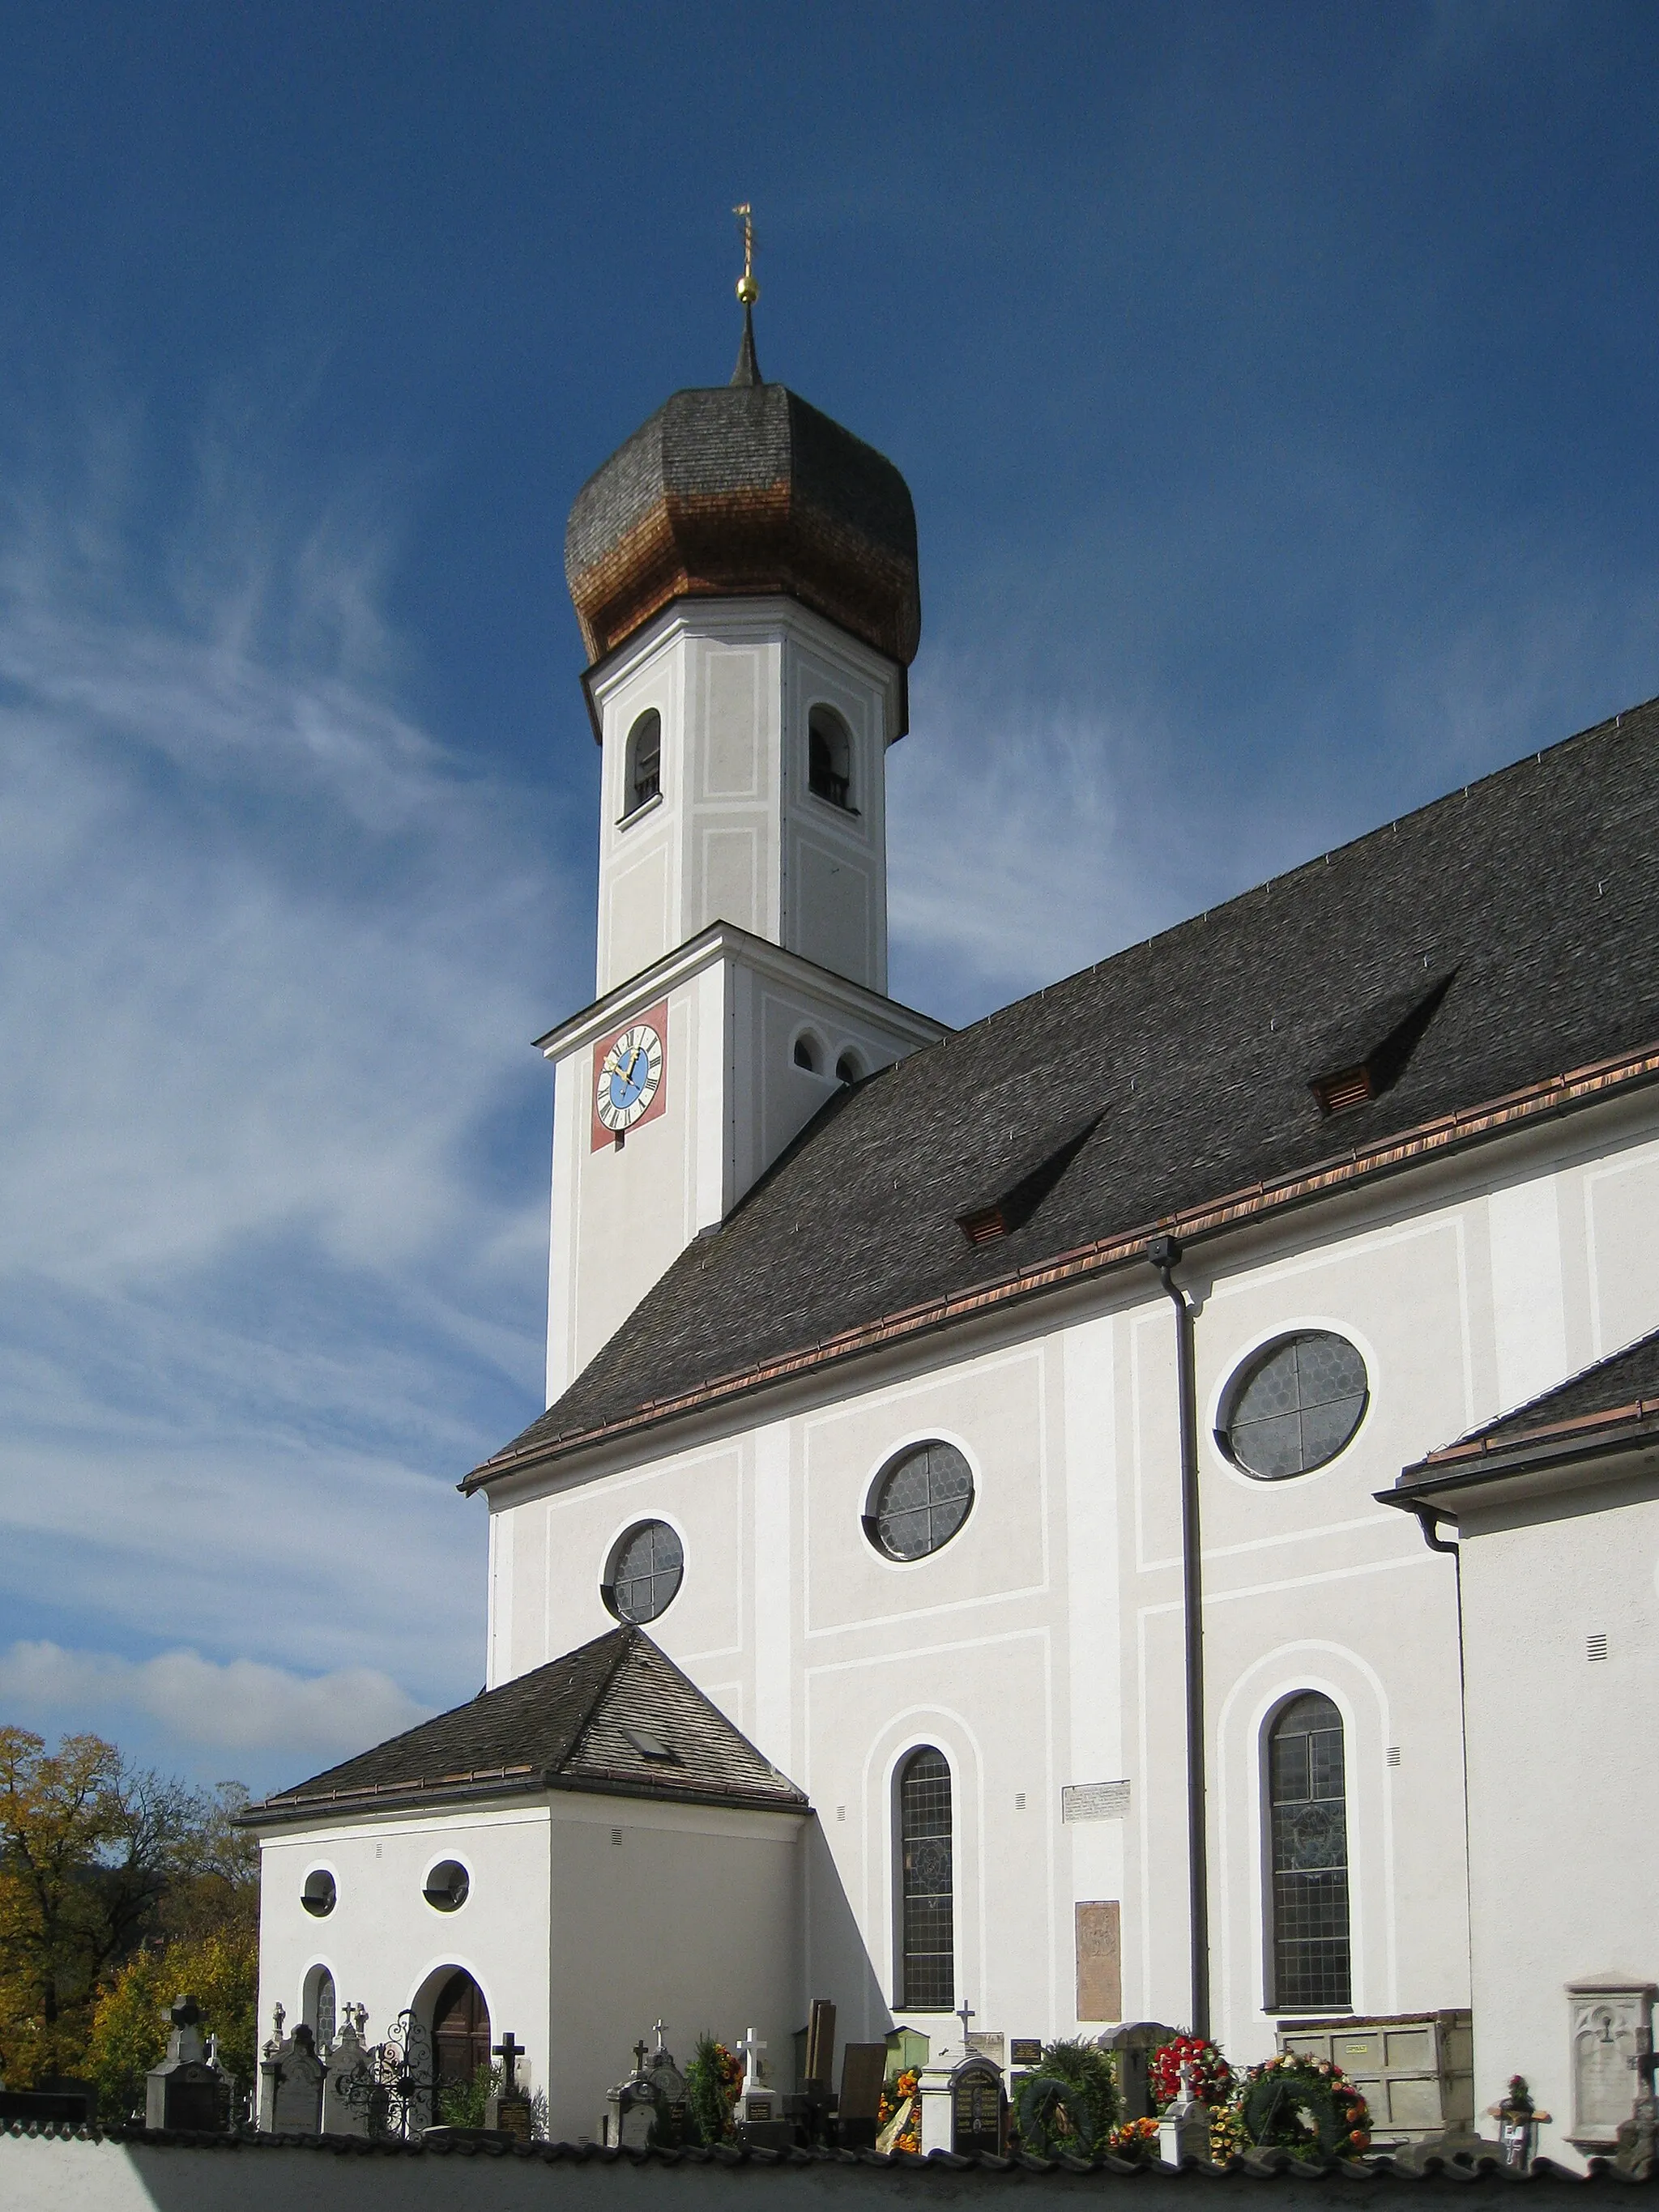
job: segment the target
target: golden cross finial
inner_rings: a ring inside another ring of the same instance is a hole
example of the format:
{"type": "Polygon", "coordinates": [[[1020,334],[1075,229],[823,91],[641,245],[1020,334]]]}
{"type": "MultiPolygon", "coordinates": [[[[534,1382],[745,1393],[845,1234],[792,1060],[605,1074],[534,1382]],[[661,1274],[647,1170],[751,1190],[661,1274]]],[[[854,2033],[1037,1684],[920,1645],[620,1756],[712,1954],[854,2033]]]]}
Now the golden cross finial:
{"type": "Polygon", "coordinates": [[[747,308],[758,299],[760,289],[753,273],[754,229],[750,204],[744,203],[734,207],[732,212],[743,221],[744,267],[736,288],[737,298],[747,308]]]}

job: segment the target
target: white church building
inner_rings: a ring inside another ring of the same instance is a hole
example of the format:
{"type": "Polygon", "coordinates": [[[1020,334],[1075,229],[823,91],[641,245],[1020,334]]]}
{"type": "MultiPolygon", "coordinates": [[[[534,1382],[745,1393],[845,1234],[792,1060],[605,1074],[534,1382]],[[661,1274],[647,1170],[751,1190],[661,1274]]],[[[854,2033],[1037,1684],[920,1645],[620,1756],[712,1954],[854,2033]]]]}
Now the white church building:
{"type": "Polygon", "coordinates": [[[731,386],[676,393],[580,491],[566,538],[601,771],[596,999],[540,1040],[555,1076],[546,1413],[465,1480],[490,1516],[487,1688],[476,1700],[252,1808],[263,1845],[261,2006],[325,2024],[338,2002],[422,2020],[454,2072],[513,2031],[558,2136],[586,2136],[636,2039],[663,2018],[683,2062],[698,2031],[763,2037],[781,2084],[811,1998],[834,1999],[843,2038],[960,2039],[959,2006],[988,2051],[1143,2019],[1207,2027],[1237,2063],[1270,2055],[1279,2036],[1473,2021],[1475,2112],[1526,2073],[1563,2160],[1607,2141],[1638,2085],[1659,1964],[1659,707],[1638,707],[957,1031],[887,995],[884,755],[902,737],[921,613],[914,510],[896,469],[758,368],[749,329],[731,386]]]}

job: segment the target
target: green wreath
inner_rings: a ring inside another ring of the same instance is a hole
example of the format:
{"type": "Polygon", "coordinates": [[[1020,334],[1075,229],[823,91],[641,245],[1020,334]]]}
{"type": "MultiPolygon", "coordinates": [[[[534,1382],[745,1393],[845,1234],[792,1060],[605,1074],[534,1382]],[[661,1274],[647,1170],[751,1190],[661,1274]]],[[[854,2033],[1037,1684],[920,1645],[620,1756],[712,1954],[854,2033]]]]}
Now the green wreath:
{"type": "Polygon", "coordinates": [[[1016,2101],[1021,2146],[1039,2157],[1091,2159],[1105,2149],[1119,2114],[1119,2100],[1110,2060],[1097,2047],[1071,2040],[1044,2046],[1040,2069],[1022,2081],[1016,2101]]]}
{"type": "Polygon", "coordinates": [[[1316,2146],[1326,2156],[1352,2156],[1355,2136],[1364,2129],[1368,2115],[1364,2099],[1338,2074],[1304,2059],[1289,2057],[1269,2061],[1251,2071],[1239,2107],[1246,2136],[1254,2146],[1304,2152],[1316,2146]]]}

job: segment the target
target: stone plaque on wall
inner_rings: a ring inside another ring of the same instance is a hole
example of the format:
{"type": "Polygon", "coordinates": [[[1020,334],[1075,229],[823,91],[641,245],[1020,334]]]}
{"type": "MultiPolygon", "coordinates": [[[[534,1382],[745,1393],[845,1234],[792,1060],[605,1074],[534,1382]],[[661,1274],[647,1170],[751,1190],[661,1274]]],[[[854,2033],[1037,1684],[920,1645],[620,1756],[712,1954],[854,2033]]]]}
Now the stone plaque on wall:
{"type": "Polygon", "coordinates": [[[1006,2037],[1004,2033],[990,2031],[969,2031],[966,2039],[968,2049],[990,2059],[1000,2068],[1006,2063],[1006,2037]]]}
{"type": "Polygon", "coordinates": [[[1061,1794],[1062,1822],[1066,1823],[1127,1818],[1130,1808],[1130,1784],[1127,1779],[1100,1783],[1063,1785],[1061,1794]]]}
{"type": "Polygon", "coordinates": [[[1077,1901],[1075,1910],[1077,2018],[1081,2021],[1116,2021],[1122,2018],[1121,1905],[1117,1900],[1077,1901]]]}

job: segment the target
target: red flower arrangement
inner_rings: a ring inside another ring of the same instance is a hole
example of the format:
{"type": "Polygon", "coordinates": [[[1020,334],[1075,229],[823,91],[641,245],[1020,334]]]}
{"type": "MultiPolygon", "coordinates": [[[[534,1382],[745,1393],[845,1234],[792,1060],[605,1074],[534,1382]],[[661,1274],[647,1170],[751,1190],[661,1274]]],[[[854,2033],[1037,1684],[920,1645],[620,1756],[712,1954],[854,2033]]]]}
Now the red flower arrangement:
{"type": "Polygon", "coordinates": [[[1178,2036],[1153,2052],[1149,2069],[1149,2083],[1155,2105],[1160,2113],[1182,2095],[1181,2069],[1184,2063],[1192,2069],[1192,2094],[1197,2100],[1213,2108],[1226,2103],[1234,2087],[1234,2072],[1214,2042],[1188,2036],[1178,2036]]]}

